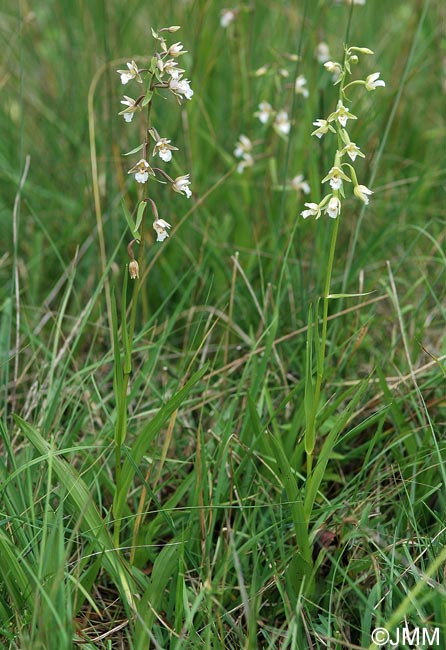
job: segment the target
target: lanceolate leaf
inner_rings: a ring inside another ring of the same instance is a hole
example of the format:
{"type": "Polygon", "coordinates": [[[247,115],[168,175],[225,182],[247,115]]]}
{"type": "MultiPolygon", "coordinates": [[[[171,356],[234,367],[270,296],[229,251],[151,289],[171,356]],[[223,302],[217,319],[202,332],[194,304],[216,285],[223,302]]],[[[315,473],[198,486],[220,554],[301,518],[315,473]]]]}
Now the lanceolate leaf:
{"type": "Polygon", "coordinates": [[[120,487],[119,493],[115,495],[114,510],[114,514],[117,519],[121,516],[124,508],[130,486],[135,473],[135,468],[139,465],[151,442],[169,417],[177,410],[188,395],[194,386],[203,376],[207,370],[207,366],[204,366],[191,377],[181,390],[176,394],[165,404],[160,409],[150,422],[141,430],[130,452],[130,456],[125,461],[122,468],[120,487]]]}
{"type": "Polygon", "coordinates": [[[139,234],[137,230],[136,225],[126,205],[124,200],[122,198],[121,203],[129,228],[132,233],[133,237],[139,240],[139,234]]]}
{"type": "Polygon", "coordinates": [[[51,446],[34,427],[18,416],[14,415],[15,421],[23,433],[42,456],[42,462],[51,457],[52,468],[58,479],[64,486],[67,492],[67,497],[79,517],[81,530],[91,538],[96,540],[97,550],[104,553],[103,562],[104,567],[117,587],[121,591],[123,600],[133,611],[135,607],[133,595],[137,589],[133,583],[130,587],[128,579],[128,571],[125,567],[125,561],[119,556],[119,551],[114,549],[112,541],[105,522],[98,510],[86,485],[75,469],[65,460],[58,455],[51,446]]]}

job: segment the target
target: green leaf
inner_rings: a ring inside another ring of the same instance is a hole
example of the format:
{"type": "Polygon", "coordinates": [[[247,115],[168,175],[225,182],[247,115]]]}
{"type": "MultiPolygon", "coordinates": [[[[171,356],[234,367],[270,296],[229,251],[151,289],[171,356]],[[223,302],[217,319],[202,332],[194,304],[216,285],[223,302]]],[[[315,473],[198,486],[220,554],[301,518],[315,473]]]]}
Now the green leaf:
{"type": "Polygon", "coordinates": [[[17,554],[15,545],[4,532],[0,529],[0,571],[3,585],[2,590],[6,587],[7,592],[16,612],[20,612],[27,606],[31,608],[33,599],[29,581],[29,577],[25,571],[26,565],[24,558],[17,554]]]}
{"type": "Polygon", "coordinates": [[[170,416],[177,410],[188,395],[194,386],[203,376],[207,370],[207,365],[192,375],[192,376],[182,389],[177,392],[166,404],[162,406],[158,412],[153,418],[139,433],[137,438],[130,452],[130,456],[125,461],[122,467],[120,489],[115,495],[113,511],[116,519],[121,517],[126,501],[129,488],[135,473],[135,467],[138,467],[152,440],[170,416]]]}
{"type": "Polygon", "coordinates": [[[60,456],[35,428],[14,413],[13,418],[21,431],[42,456],[42,460],[51,458],[52,467],[58,479],[64,486],[67,492],[67,499],[71,504],[78,516],[81,530],[92,539],[95,540],[96,549],[103,554],[103,566],[121,593],[123,602],[127,602],[133,611],[136,607],[133,595],[137,589],[135,583],[130,586],[127,576],[130,572],[118,550],[114,549],[111,537],[107,529],[106,522],[102,518],[85,483],[73,466],[60,456]]]}
{"type": "Polygon", "coordinates": [[[121,155],[126,156],[139,152],[137,151],[139,151],[143,149],[144,145],[144,143],[142,143],[142,144],[135,148],[130,151],[123,154],[121,155]]]}
{"type": "Polygon", "coordinates": [[[124,355],[123,370],[124,374],[129,374],[131,370],[131,347],[129,343],[127,325],[127,295],[128,277],[128,273],[125,273],[124,276],[122,294],[122,315],[121,330],[123,346],[123,357],[124,355]]]}
{"type": "Polygon", "coordinates": [[[372,291],[370,292],[361,293],[347,294],[342,293],[338,294],[329,294],[327,297],[330,299],[349,298],[367,296],[376,292],[372,291]]]}
{"type": "Polygon", "coordinates": [[[138,239],[139,242],[140,236],[137,230],[136,225],[132,217],[129,212],[124,200],[123,198],[121,201],[121,205],[123,209],[129,228],[134,238],[138,239]]]}
{"type": "Polygon", "coordinates": [[[146,650],[148,646],[147,643],[147,629],[152,629],[158,612],[163,609],[163,601],[167,598],[166,589],[171,579],[175,580],[179,567],[179,560],[181,549],[181,544],[174,542],[165,545],[158,555],[154,563],[151,576],[150,583],[142,597],[138,609],[138,614],[135,633],[134,646],[135,650],[146,650]]]}
{"type": "Polygon", "coordinates": [[[306,372],[304,400],[306,425],[305,430],[305,449],[307,453],[312,453],[315,441],[315,422],[314,411],[317,406],[315,402],[313,379],[313,344],[314,324],[313,305],[310,304],[308,312],[306,348],[306,372]]]}
{"type": "Polygon", "coordinates": [[[149,90],[148,90],[144,98],[141,103],[142,108],[143,107],[147,105],[151,100],[153,96],[153,91],[149,90]]]}
{"type": "Polygon", "coordinates": [[[368,380],[364,380],[359,386],[355,386],[346,391],[345,398],[352,393],[355,393],[352,399],[338,416],[331,428],[329,435],[326,438],[319,454],[315,468],[307,480],[304,507],[306,519],[310,520],[311,514],[318,490],[325,474],[326,468],[334,447],[340,434],[346,425],[354,409],[358,403],[368,385],[368,380]]]}
{"type": "Polygon", "coordinates": [[[123,377],[122,364],[119,343],[117,309],[115,295],[113,291],[111,298],[111,306],[112,326],[113,342],[114,364],[114,381],[116,398],[118,399],[121,394],[123,377]]]}
{"type": "Polygon", "coordinates": [[[142,221],[144,212],[147,205],[147,201],[141,201],[139,204],[137,211],[136,226],[135,225],[136,231],[138,231],[142,221]]]}
{"type": "Polygon", "coordinates": [[[157,61],[158,61],[157,57],[153,56],[151,59],[150,64],[150,72],[153,74],[157,68],[157,61]]]}
{"type": "Polygon", "coordinates": [[[296,594],[303,589],[307,594],[311,592],[313,587],[312,566],[312,557],[309,536],[308,521],[306,517],[301,492],[297,483],[297,480],[283,447],[280,437],[272,435],[268,437],[277,465],[277,474],[283,487],[285,490],[294,526],[297,545],[297,551],[293,568],[292,584],[296,594]]]}

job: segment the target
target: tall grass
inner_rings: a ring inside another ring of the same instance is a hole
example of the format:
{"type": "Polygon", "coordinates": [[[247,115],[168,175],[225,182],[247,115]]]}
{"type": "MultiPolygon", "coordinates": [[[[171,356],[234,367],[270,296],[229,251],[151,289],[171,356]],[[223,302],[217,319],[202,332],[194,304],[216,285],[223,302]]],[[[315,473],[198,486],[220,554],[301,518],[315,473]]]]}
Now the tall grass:
{"type": "Polygon", "coordinates": [[[143,2],[49,0],[34,7],[6,0],[0,14],[2,45],[0,123],[0,230],[0,436],[0,645],[13,649],[193,648],[238,649],[370,648],[373,628],[426,627],[445,636],[445,415],[444,92],[444,8],[441,2],[369,0],[365,6],[318,2],[256,2],[243,6],[227,30],[219,26],[221,4],[210,0],[143,2]],[[163,110],[163,99],[154,106],[156,120],[179,148],[174,173],[191,170],[194,195],[188,205],[160,192],[164,213],[174,228],[162,247],[146,236],[146,277],[135,329],[134,362],[129,384],[127,436],[121,455],[126,486],[116,510],[114,432],[118,410],[113,391],[114,355],[107,295],[114,295],[121,315],[128,305],[121,292],[129,234],[121,199],[134,206],[138,199],[121,153],[138,145],[117,115],[121,90],[116,68],[151,53],[150,28],[179,24],[195,99],[177,111],[163,110]],[[287,181],[302,172],[316,201],[331,158],[324,142],[310,137],[313,120],[334,110],[338,92],[314,54],[319,41],[326,41],[335,60],[341,59],[347,32],[349,44],[369,47],[376,53],[362,76],[380,70],[387,89],[359,100],[362,119],[352,128],[355,140],[370,156],[360,165],[361,177],[376,192],[362,213],[355,200],[345,201],[333,268],[332,293],[370,294],[329,303],[325,372],[317,413],[313,468],[307,473],[305,446],[305,397],[311,378],[306,371],[307,348],[316,332],[307,313],[323,293],[332,223],[300,219],[305,196],[287,188],[287,181]],[[288,141],[262,126],[253,115],[263,99],[291,112],[293,123],[288,141]],[[256,142],[255,164],[238,175],[233,150],[240,133],[256,142]],[[253,71],[276,63],[291,73],[279,83],[253,71]],[[293,96],[294,79],[305,74],[310,97],[293,96]],[[120,542],[113,541],[113,511],[120,513],[120,542]],[[297,62],[282,55],[299,53],[297,62]]]}

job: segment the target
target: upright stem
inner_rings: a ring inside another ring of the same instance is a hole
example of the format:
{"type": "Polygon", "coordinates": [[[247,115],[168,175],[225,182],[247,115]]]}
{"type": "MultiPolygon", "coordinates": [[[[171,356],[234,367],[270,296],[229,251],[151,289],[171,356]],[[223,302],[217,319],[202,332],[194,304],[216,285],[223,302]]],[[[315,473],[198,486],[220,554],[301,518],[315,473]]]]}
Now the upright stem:
{"type": "MultiPolygon", "coordinates": [[[[141,279],[144,273],[144,230],[145,214],[142,219],[139,229],[139,250],[138,259],[139,273],[134,282],[128,331],[123,331],[127,326],[126,319],[122,319],[122,335],[125,339],[124,348],[124,363],[122,387],[118,400],[118,411],[115,435],[115,500],[120,493],[121,485],[122,445],[126,437],[127,419],[127,394],[131,370],[131,359],[133,351],[134,335],[138,303],[141,286],[141,279]]],[[[147,106],[144,142],[144,158],[147,157],[147,147],[150,140],[150,119],[152,107],[152,99],[147,106]]],[[[120,542],[121,518],[119,513],[114,512],[114,546],[118,549],[120,542]]],[[[154,74],[150,77],[149,90],[153,90],[154,74]]],[[[140,194],[140,200],[146,200],[152,204],[152,209],[155,204],[150,198],[142,199],[140,194]]],[[[128,306],[124,304],[122,308],[126,310],[128,306]]]]}
{"type": "MultiPolygon", "coordinates": [[[[332,273],[340,218],[338,216],[334,221],[334,225],[330,244],[329,257],[328,261],[324,287],[323,302],[322,331],[319,349],[319,357],[317,360],[317,371],[315,388],[314,393],[314,405],[310,425],[314,429],[321,388],[325,373],[326,343],[327,337],[328,315],[328,311],[330,290],[332,273]]],[[[307,453],[307,474],[311,473],[313,461],[313,449],[307,453]]],[[[317,313],[315,324],[317,329],[317,313]]]]}
{"type": "MultiPolygon", "coordinates": [[[[324,287],[323,302],[322,331],[320,341],[317,339],[317,368],[316,381],[313,396],[312,408],[310,417],[307,423],[307,434],[309,431],[309,442],[306,446],[307,458],[307,476],[312,471],[316,420],[322,384],[325,374],[326,345],[327,337],[328,312],[330,289],[337,238],[339,227],[340,215],[338,214],[335,219],[331,240],[324,287]]],[[[334,167],[341,167],[340,152],[343,146],[343,142],[339,124],[336,122],[337,138],[337,149],[334,161],[334,167]]],[[[339,103],[345,99],[344,88],[346,73],[347,50],[345,47],[343,72],[339,87],[339,103]]],[[[339,199],[339,190],[333,190],[333,196],[339,199]]],[[[318,333],[318,315],[316,311],[315,326],[318,333]]]]}

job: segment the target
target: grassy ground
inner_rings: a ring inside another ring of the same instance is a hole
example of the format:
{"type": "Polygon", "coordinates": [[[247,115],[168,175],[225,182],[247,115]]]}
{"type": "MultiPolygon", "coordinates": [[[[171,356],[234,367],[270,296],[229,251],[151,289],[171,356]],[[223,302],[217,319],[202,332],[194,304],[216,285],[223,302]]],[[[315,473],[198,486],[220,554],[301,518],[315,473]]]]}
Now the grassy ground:
{"type": "Polygon", "coordinates": [[[40,3],[6,1],[1,9],[0,200],[0,442],[0,647],[25,650],[187,648],[238,649],[370,648],[372,630],[386,626],[395,637],[404,624],[446,637],[445,542],[444,512],[446,505],[445,315],[444,192],[446,177],[444,131],[446,39],[444,2],[368,0],[364,6],[324,2],[255,1],[243,5],[229,28],[220,27],[221,4],[215,0],[123,1],[48,0],[40,3]],[[160,215],[173,225],[170,238],[160,245],[148,231],[145,239],[146,279],[141,286],[126,407],[125,443],[116,455],[116,430],[122,406],[114,390],[121,365],[114,352],[110,305],[115,295],[120,323],[131,296],[121,294],[130,235],[120,201],[136,206],[136,184],[126,172],[138,159],[121,155],[141,142],[139,128],[117,116],[123,89],[115,70],[151,55],[154,43],[149,29],[175,24],[183,27],[169,42],[181,40],[188,52],[181,60],[196,94],[180,107],[170,99],[153,102],[152,123],[180,149],[172,163],[174,175],[191,173],[192,199],[153,186],[160,215]],[[327,139],[311,138],[312,122],[336,109],[337,89],[314,53],[322,40],[339,61],[347,44],[370,47],[375,55],[359,59],[357,78],[379,71],[387,86],[369,94],[352,90],[356,116],[351,135],[368,157],[354,164],[361,182],[375,190],[369,206],[347,197],[341,214],[330,293],[365,295],[330,300],[324,379],[317,404],[316,439],[311,469],[307,461],[308,411],[317,359],[310,363],[309,309],[323,293],[333,219],[301,219],[304,202],[322,199],[321,182],[334,156],[327,139]],[[293,122],[289,138],[282,138],[252,115],[262,100],[289,111],[293,122]],[[255,141],[255,164],[239,174],[233,152],[240,133],[255,141]],[[286,182],[301,173],[311,185],[310,196],[289,189],[286,182]],[[296,76],[306,77],[310,97],[292,96],[296,76]],[[254,75],[263,64],[290,74],[254,75]]]}

